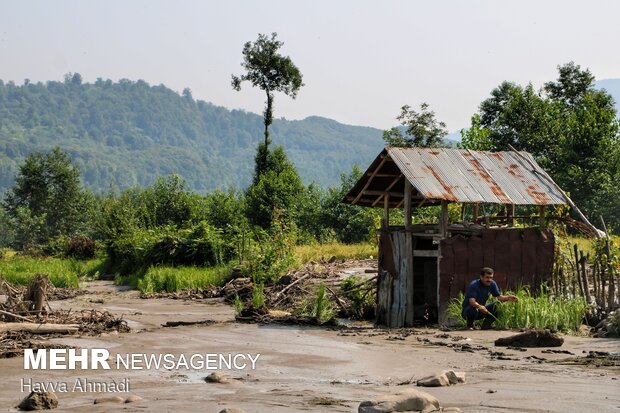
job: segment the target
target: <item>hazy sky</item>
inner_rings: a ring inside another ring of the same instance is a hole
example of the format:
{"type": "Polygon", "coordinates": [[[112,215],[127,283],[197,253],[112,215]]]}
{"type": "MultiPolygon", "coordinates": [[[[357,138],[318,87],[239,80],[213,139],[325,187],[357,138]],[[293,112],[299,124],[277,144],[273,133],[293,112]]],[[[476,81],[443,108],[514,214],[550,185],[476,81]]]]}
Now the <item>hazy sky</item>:
{"type": "Polygon", "coordinates": [[[597,79],[620,78],[620,1],[497,1],[390,1],[331,0],[283,1],[178,1],[86,0],[64,1],[0,0],[0,79],[21,84],[26,77],[32,81],[61,80],[66,72],[79,72],[89,83],[97,78],[144,80],[152,84],[164,84],[179,92],[189,86],[194,97],[227,107],[261,113],[264,105],[264,94],[246,84],[240,93],[230,87],[231,73],[240,74],[243,42],[256,39],[258,33],[276,32],[285,43],[283,50],[303,72],[305,85],[295,101],[284,95],[276,95],[275,116],[298,120],[313,115],[329,117],[344,123],[387,128],[396,124],[395,118],[403,104],[415,106],[426,101],[451,131],[466,126],[481,101],[504,79],[524,84],[530,81],[538,88],[546,81],[556,78],[558,64],[573,61],[591,70],[597,79]]]}

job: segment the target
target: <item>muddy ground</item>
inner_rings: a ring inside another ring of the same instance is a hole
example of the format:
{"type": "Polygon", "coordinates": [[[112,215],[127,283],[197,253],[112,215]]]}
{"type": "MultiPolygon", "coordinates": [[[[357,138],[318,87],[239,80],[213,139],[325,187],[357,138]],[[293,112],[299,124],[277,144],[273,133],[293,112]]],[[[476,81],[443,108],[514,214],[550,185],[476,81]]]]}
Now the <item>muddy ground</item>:
{"type": "Polygon", "coordinates": [[[189,356],[195,353],[261,353],[255,370],[224,371],[232,377],[230,384],[207,383],[203,380],[211,371],[133,370],[23,370],[23,357],[0,359],[0,411],[17,411],[15,407],[26,394],[21,392],[21,379],[48,382],[63,381],[72,384],[78,378],[103,381],[130,379],[130,391],[126,393],[58,393],[60,412],[148,411],[169,412],[217,412],[226,407],[237,407],[249,412],[356,412],[361,401],[396,392],[409,386],[415,386],[415,380],[445,369],[467,372],[467,384],[452,387],[423,389],[438,398],[443,406],[455,406],[466,412],[620,412],[620,368],[617,361],[587,357],[590,351],[620,352],[620,340],[567,336],[561,349],[571,353],[549,353],[544,349],[519,350],[494,347],[493,340],[515,333],[507,331],[442,331],[431,329],[381,330],[366,324],[352,324],[345,328],[329,328],[247,324],[234,322],[234,309],[219,299],[189,300],[161,299],[140,299],[138,292],[115,286],[106,280],[83,284],[89,293],[67,300],[50,302],[53,308],[94,308],[109,311],[124,318],[132,329],[129,333],[105,333],[100,336],[72,336],[49,339],[55,343],[82,348],[106,348],[112,353],[170,353],[189,356]],[[92,404],[96,398],[119,395],[125,398],[131,393],[144,399],[131,403],[92,404]],[[168,321],[196,321],[212,320],[206,324],[172,327],[162,327],[168,321]]]}

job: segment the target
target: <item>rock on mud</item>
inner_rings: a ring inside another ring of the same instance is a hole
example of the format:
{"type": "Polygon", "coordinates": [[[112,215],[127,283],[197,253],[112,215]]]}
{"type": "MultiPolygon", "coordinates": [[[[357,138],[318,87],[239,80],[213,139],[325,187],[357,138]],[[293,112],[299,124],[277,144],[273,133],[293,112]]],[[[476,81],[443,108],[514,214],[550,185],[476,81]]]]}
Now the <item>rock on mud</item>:
{"type": "Polygon", "coordinates": [[[246,413],[246,412],[240,409],[236,408],[226,408],[222,410],[218,413],[246,413]]]}
{"type": "Polygon", "coordinates": [[[533,330],[511,336],[497,339],[494,344],[497,346],[507,346],[530,347],[558,347],[562,346],[564,339],[548,330],[533,330]]]}
{"type": "Polygon", "coordinates": [[[224,384],[230,382],[230,378],[225,374],[224,373],[219,371],[215,371],[208,375],[204,380],[208,383],[220,383],[224,384]]]}
{"type": "Polygon", "coordinates": [[[32,391],[27,397],[22,400],[18,406],[19,409],[27,411],[38,410],[42,410],[55,409],[58,405],[58,399],[54,392],[36,392],[32,391]]]}
{"type": "Polygon", "coordinates": [[[440,410],[440,403],[434,396],[422,391],[414,389],[408,389],[393,395],[384,396],[372,401],[365,401],[359,404],[358,413],[384,413],[414,411],[417,412],[430,412],[440,410]]]}
{"type": "Polygon", "coordinates": [[[420,379],[416,382],[417,386],[430,387],[438,387],[447,386],[465,383],[465,372],[455,372],[452,370],[443,370],[442,372],[420,379]]]}
{"type": "Polygon", "coordinates": [[[143,398],[139,396],[135,395],[130,395],[125,399],[125,403],[129,403],[136,402],[143,400],[143,398]]]}
{"type": "Polygon", "coordinates": [[[122,397],[118,396],[108,396],[110,397],[106,397],[98,398],[94,400],[94,404],[113,403],[124,403],[125,401],[122,397]]]}

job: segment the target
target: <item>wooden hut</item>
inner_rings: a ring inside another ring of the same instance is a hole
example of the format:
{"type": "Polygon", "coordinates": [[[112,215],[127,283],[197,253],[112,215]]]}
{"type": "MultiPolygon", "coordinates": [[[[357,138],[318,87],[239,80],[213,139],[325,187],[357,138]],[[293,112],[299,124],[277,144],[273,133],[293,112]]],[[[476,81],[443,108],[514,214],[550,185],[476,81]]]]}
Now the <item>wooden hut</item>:
{"type": "Polygon", "coordinates": [[[551,276],[554,257],[554,235],[544,227],[546,206],[567,204],[567,196],[527,152],[488,152],[454,149],[387,147],[380,153],[343,201],[355,205],[384,208],[384,215],[379,233],[379,270],[377,296],[377,323],[390,327],[411,326],[418,322],[437,322],[443,319],[449,300],[458,296],[485,265],[494,268],[496,281],[502,290],[522,284],[536,288],[551,276]],[[412,213],[417,207],[439,205],[441,212],[438,225],[412,225],[412,213]],[[539,207],[534,227],[515,227],[515,221],[532,218],[515,216],[515,205],[535,205],[539,207]],[[404,226],[389,226],[389,213],[392,208],[404,208],[404,226]],[[460,203],[460,220],[449,221],[448,207],[449,203],[460,203]],[[495,208],[493,216],[482,208],[495,208]],[[470,218],[466,223],[464,219],[466,209],[470,218]]]}

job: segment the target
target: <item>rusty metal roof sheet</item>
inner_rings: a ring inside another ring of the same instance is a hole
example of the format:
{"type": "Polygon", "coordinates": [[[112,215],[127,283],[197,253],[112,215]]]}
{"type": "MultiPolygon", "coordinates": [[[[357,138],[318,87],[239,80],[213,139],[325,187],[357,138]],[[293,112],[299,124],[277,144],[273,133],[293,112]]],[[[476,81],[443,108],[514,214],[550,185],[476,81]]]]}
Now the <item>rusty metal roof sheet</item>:
{"type": "Polygon", "coordinates": [[[378,203],[362,197],[364,193],[375,195],[382,190],[380,181],[372,185],[372,181],[378,177],[386,177],[390,174],[379,173],[385,162],[379,161],[386,158],[394,162],[400,172],[412,185],[417,192],[417,197],[429,200],[444,200],[469,203],[494,203],[524,205],[549,205],[566,203],[562,191],[536,162],[529,153],[472,151],[464,149],[387,147],[373,163],[364,176],[345,198],[348,202],[369,206],[378,203]]]}

